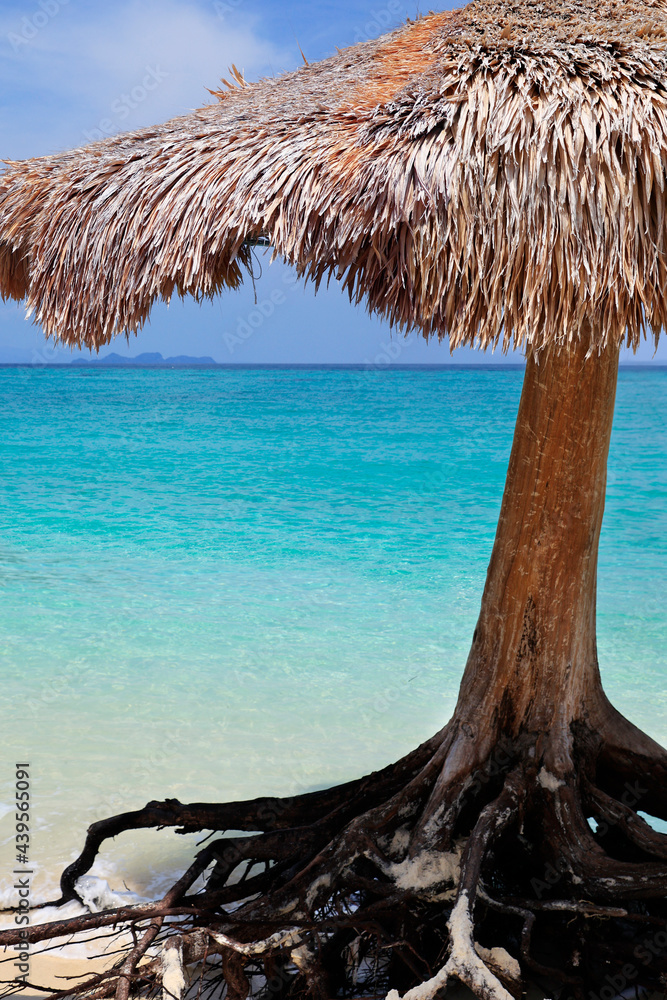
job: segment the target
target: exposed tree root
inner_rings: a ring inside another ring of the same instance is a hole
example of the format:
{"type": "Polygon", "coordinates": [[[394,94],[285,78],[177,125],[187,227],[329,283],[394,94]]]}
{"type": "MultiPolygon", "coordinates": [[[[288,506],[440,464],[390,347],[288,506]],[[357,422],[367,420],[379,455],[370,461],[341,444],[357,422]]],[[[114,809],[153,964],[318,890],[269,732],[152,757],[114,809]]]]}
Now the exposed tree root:
{"type": "MultiPolygon", "coordinates": [[[[576,724],[568,734],[499,736],[480,749],[459,718],[400,763],[345,786],[284,800],[266,798],[225,805],[183,805],[171,799],[92,825],[80,858],[63,873],[61,902],[77,897],[76,880],[88,871],[105,840],[131,828],[174,826],[180,830],[246,831],[249,835],[215,838],[200,851],[191,867],[159,902],[30,927],[27,939],[37,942],[118,924],[135,928],[135,943],[110,971],[51,996],[126,1000],[131,996],[183,997],[194,976],[202,998],[224,989],[229,1000],[245,1000],[252,993],[274,998],[391,996],[396,1000],[430,1000],[456,978],[483,1000],[506,1000],[520,995],[527,978],[542,984],[549,995],[580,998],[590,991],[607,998],[631,986],[663,992],[667,970],[667,839],[637,815],[640,810],[667,820],[667,753],[613,712],[609,729],[576,724]],[[462,746],[479,751],[464,767],[462,746]],[[192,888],[204,872],[209,874],[203,890],[192,888]]],[[[15,930],[0,933],[0,944],[10,946],[26,939],[15,930]]]]}

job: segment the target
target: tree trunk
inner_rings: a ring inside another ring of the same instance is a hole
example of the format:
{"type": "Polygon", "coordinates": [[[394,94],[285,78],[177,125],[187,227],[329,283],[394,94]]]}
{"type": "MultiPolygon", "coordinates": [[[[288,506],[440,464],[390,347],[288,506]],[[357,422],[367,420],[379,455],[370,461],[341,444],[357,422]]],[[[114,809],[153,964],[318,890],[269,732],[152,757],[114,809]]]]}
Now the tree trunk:
{"type": "Polygon", "coordinates": [[[559,351],[553,347],[528,359],[499,519],[478,620],[450,729],[451,736],[442,768],[414,833],[413,851],[443,843],[451,846],[456,831],[454,820],[478,773],[489,769],[488,761],[506,757],[505,749],[519,742],[545,773],[547,782],[572,781],[575,768],[572,726],[581,722],[590,732],[608,725],[613,711],[602,690],[596,650],[596,582],[598,547],[605,501],[607,460],[613,419],[620,350],[615,347],[587,359],[588,330],[584,329],[581,340],[559,351]]]}
{"type": "Polygon", "coordinates": [[[573,721],[596,715],[603,700],[596,650],[596,583],[598,548],[605,499],[607,459],[612,426],[619,357],[619,348],[609,348],[599,356],[586,357],[586,337],[579,344],[528,359],[501,510],[478,621],[461,687],[456,716],[474,728],[486,719],[511,738],[521,731],[541,732],[569,727],[573,721]]]}

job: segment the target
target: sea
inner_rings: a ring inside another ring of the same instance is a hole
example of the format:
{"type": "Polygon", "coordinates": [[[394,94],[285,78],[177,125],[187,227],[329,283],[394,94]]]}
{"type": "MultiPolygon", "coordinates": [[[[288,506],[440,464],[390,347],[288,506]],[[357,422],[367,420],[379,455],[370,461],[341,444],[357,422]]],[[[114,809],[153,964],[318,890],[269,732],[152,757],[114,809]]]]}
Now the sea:
{"type": "MultiPolygon", "coordinates": [[[[287,795],[351,779],[396,760],[443,725],[452,711],[477,615],[498,516],[523,374],[517,367],[375,368],[0,368],[0,698],[2,749],[0,764],[0,890],[13,903],[15,764],[27,764],[31,798],[30,859],[34,900],[55,898],[60,870],[80,852],[88,825],[97,820],[168,796],[185,802],[230,800],[266,794],[287,795]]],[[[603,682],[614,704],[664,745],[667,739],[667,368],[623,368],[620,373],[599,564],[598,639],[603,682]]],[[[105,846],[91,874],[113,890],[155,897],[188,862],[202,837],[165,831],[122,835],[105,846]]]]}

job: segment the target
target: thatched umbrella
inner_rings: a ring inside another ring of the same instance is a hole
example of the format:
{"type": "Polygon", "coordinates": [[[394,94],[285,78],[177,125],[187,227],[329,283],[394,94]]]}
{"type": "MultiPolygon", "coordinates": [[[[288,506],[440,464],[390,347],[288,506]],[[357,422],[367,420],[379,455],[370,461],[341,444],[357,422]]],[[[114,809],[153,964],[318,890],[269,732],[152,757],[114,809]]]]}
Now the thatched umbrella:
{"type": "MultiPolygon", "coordinates": [[[[60,155],[10,165],[0,180],[0,285],[3,295],[25,300],[46,333],[67,343],[97,346],[142,324],[156,299],[178,294],[209,295],[240,282],[252,244],[263,240],[307,278],[341,277],[352,297],[400,325],[461,344],[524,348],[528,360],[506,488],[480,614],[454,717],[433,739],[393,767],[345,786],[291,800],[184,806],[172,800],[92,826],[82,857],[63,875],[63,899],[71,898],[105,838],[132,827],[159,825],[252,831],[260,835],[213,842],[163,903],[141,911],[157,921],[125,963],[94,995],[127,995],[137,964],[168,910],[198,915],[200,930],[182,936],[143,972],[142,984],[166,974],[165,989],[181,992],[181,964],[213,949],[221,953],[230,997],[246,996],[248,971],[263,958],[266,976],[281,975],[280,995],[307,989],[315,997],[361,994],[384,984],[425,1000],[456,975],[482,997],[507,997],[522,972],[544,973],[548,951],[558,958],[552,974],[579,991],[609,973],[626,984],[657,983],[661,959],[626,964],[634,946],[666,918],[667,839],[642,820],[637,810],[667,818],[667,753],[612,709],[600,686],[595,637],[596,566],[620,346],[638,344],[648,328],[656,339],[667,318],[667,23],[665,2],[478,2],[458,12],[429,15],[382,38],[280,78],[248,85],[238,71],[214,104],[182,118],[60,155]],[[268,863],[267,871],[234,885],[233,873],[245,861],[268,863]],[[215,861],[205,894],[187,897],[194,877],[215,861]],[[487,942],[504,948],[476,948],[474,926],[487,942]]],[[[83,917],[77,928],[118,918],[83,917]]]]}

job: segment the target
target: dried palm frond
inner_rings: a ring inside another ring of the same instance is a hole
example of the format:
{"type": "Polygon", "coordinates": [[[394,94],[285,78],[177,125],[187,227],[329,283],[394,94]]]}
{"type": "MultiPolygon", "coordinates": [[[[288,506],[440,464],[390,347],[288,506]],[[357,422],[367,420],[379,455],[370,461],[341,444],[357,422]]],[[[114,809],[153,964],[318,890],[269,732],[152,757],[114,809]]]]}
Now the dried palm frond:
{"type": "Polygon", "coordinates": [[[71,343],[99,346],[119,332],[137,330],[156,301],[176,293],[207,296],[240,283],[252,244],[266,238],[278,254],[318,284],[332,275],[341,278],[351,296],[400,326],[449,337],[452,345],[540,347],[571,342],[583,329],[595,331],[591,350],[624,340],[636,347],[647,328],[656,337],[667,322],[667,264],[665,242],[667,151],[667,5],[663,2],[498,2],[480,0],[457,12],[434,14],[285,76],[249,85],[238,69],[217,103],[166,123],[98,142],[66,154],[10,164],[0,179],[0,290],[5,297],[23,298],[46,333],[71,343]]]}

